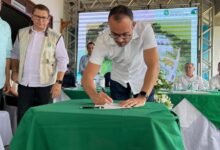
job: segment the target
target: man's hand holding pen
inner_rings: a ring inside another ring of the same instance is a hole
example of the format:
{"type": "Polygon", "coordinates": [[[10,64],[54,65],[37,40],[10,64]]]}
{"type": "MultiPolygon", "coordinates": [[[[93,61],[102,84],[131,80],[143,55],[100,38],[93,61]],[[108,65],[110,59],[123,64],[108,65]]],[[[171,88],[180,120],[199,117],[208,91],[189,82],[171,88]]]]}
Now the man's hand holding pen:
{"type": "Polygon", "coordinates": [[[107,103],[108,103],[108,104],[113,102],[112,98],[109,97],[106,93],[102,91],[103,92],[98,93],[93,97],[92,98],[92,99],[94,103],[94,104],[99,105],[103,105],[107,103]]]}

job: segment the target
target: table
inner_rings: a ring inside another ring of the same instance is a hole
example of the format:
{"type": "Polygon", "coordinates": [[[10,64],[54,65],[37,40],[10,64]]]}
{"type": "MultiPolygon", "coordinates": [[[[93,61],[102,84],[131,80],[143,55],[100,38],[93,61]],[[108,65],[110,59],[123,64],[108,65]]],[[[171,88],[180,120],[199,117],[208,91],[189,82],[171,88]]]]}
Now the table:
{"type": "Polygon", "coordinates": [[[184,145],[186,150],[197,150],[195,149],[204,150],[210,149],[213,150],[220,150],[220,116],[219,118],[220,110],[220,92],[211,92],[187,91],[183,92],[168,93],[171,99],[175,106],[173,110],[176,114],[177,113],[180,119],[180,124],[183,136],[184,145]]]}
{"type": "MultiPolygon", "coordinates": [[[[64,88],[63,90],[66,95],[67,93],[67,97],[68,96],[72,99],[89,99],[89,97],[86,93],[82,87],[79,87],[75,88],[64,88]]],[[[110,90],[109,88],[105,88],[107,94],[110,95],[110,90]]],[[[96,91],[101,91],[101,89],[100,89],[96,91]]]]}
{"type": "Polygon", "coordinates": [[[164,105],[156,103],[148,103],[143,107],[128,109],[117,109],[113,110],[95,109],[81,109],[80,106],[91,104],[91,100],[81,100],[67,101],[32,108],[28,110],[21,122],[14,137],[10,146],[10,150],[62,150],[60,149],[69,150],[141,150],[145,149],[160,150],[184,150],[180,130],[177,123],[177,119],[164,105]]]}
{"type": "Polygon", "coordinates": [[[63,90],[65,94],[68,94],[66,95],[72,99],[89,99],[89,97],[83,89],[82,87],[77,87],[79,88],[64,88],[63,90]]]}
{"type": "Polygon", "coordinates": [[[0,150],[4,150],[4,147],[3,142],[0,134],[0,150]]]}
{"type": "Polygon", "coordinates": [[[9,113],[6,111],[0,111],[0,135],[4,146],[5,145],[9,145],[10,142],[12,138],[12,132],[10,120],[9,113]]]}
{"type": "Polygon", "coordinates": [[[205,116],[219,129],[220,129],[220,116],[219,118],[220,110],[220,92],[212,92],[202,93],[196,92],[188,93],[180,92],[178,93],[168,93],[169,98],[170,97],[173,104],[176,105],[182,100],[185,98],[205,116]]]}

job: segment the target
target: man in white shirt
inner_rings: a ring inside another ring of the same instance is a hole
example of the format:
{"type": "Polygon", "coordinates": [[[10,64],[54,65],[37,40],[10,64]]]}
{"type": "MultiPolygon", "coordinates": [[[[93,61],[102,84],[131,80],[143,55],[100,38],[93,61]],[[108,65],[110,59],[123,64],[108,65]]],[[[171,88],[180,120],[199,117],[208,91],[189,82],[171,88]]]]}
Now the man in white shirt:
{"type": "Polygon", "coordinates": [[[193,74],[193,73],[195,69],[194,64],[192,63],[186,63],[185,66],[185,75],[179,77],[177,81],[175,83],[176,90],[202,90],[207,89],[207,85],[206,81],[199,76],[193,74]]]}
{"type": "Polygon", "coordinates": [[[150,24],[145,23],[141,22],[133,22],[133,14],[131,10],[125,6],[120,5],[111,9],[108,17],[109,29],[100,34],[96,41],[96,45],[91,56],[88,64],[83,76],[82,83],[85,90],[89,96],[95,104],[99,104],[112,103],[112,99],[117,100],[123,100],[120,104],[120,106],[125,107],[132,107],[143,106],[148,98],[158,77],[159,69],[159,62],[158,55],[157,46],[153,30],[150,24]],[[112,67],[110,87],[111,93],[111,98],[103,92],[97,93],[95,87],[93,80],[99,69],[104,59],[105,58],[112,60],[112,67]],[[133,94],[134,98],[129,97],[133,94]]]}
{"type": "Polygon", "coordinates": [[[49,10],[45,5],[37,4],[33,9],[32,16],[33,26],[21,29],[20,29],[15,42],[14,47],[11,53],[12,61],[12,78],[14,81],[19,83],[18,88],[18,123],[24,114],[30,107],[40,105],[47,104],[52,101],[52,98],[56,98],[60,95],[62,82],[64,74],[67,68],[67,65],[69,60],[65,46],[62,36],[51,29],[48,26],[50,18],[49,14],[49,10]]]}
{"type": "Polygon", "coordinates": [[[89,42],[88,44],[87,42],[87,52],[88,54],[81,57],[79,67],[79,71],[82,76],[83,74],[83,73],[88,63],[90,57],[94,48],[95,44],[93,42],[89,42]]]}
{"type": "Polygon", "coordinates": [[[218,64],[218,71],[219,73],[210,79],[209,84],[210,89],[220,89],[220,61],[218,64]]]}

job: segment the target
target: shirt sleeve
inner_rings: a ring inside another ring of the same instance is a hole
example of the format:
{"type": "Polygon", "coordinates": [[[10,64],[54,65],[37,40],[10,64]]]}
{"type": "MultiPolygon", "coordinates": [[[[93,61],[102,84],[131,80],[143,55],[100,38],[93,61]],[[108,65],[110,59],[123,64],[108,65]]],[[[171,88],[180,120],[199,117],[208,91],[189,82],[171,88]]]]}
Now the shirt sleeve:
{"type": "Polygon", "coordinates": [[[99,65],[102,65],[102,63],[105,57],[106,53],[106,47],[107,47],[104,40],[103,35],[101,36],[99,36],[96,41],[94,49],[89,60],[91,63],[99,65]]]}
{"type": "Polygon", "coordinates": [[[18,34],[15,41],[15,42],[13,46],[13,49],[11,51],[11,58],[14,59],[19,59],[20,54],[19,51],[19,45],[18,34]]]}
{"type": "Polygon", "coordinates": [[[12,42],[11,37],[11,30],[9,26],[9,33],[7,45],[7,49],[6,56],[7,58],[11,58],[12,42]]]}
{"type": "Polygon", "coordinates": [[[143,35],[144,33],[143,38],[143,46],[144,50],[146,50],[152,48],[157,47],[157,44],[153,29],[149,23],[144,29],[143,35]]]}
{"type": "Polygon", "coordinates": [[[69,63],[69,59],[67,51],[65,47],[65,46],[64,42],[63,37],[61,37],[58,42],[57,44],[55,53],[57,62],[58,72],[65,72],[67,69],[67,64],[69,63]]]}
{"type": "Polygon", "coordinates": [[[215,83],[218,83],[216,82],[215,82],[215,78],[213,76],[209,81],[209,88],[211,89],[215,89],[215,83]]]}
{"type": "Polygon", "coordinates": [[[79,70],[80,74],[82,73],[83,69],[83,57],[85,56],[82,56],[80,60],[79,66],[79,70]]]}

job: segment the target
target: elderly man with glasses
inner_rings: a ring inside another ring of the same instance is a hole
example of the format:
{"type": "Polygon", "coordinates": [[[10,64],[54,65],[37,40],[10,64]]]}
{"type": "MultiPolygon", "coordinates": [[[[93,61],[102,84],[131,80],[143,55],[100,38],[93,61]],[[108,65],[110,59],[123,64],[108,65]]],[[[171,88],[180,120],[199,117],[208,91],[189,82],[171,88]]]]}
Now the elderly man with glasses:
{"type": "Polygon", "coordinates": [[[151,25],[143,22],[137,22],[133,21],[133,13],[127,6],[120,5],[111,9],[108,17],[109,29],[100,34],[95,44],[96,44],[86,69],[83,75],[82,84],[85,90],[95,104],[100,104],[111,103],[115,100],[123,100],[120,102],[120,106],[125,107],[132,107],[143,106],[146,101],[153,101],[153,94],[152,90],[156,81],[158,77],[159,67],[159,61],[157,47],[157,43],[155,39],[154,33],[151,25]],[[95,88],[93,81],[93,79],[99,70],[99,69],[105,57],[112,60],[112,67],[110,87],[111,97],[110,97],[103,92],[98,93],[95,88]]]}
{"type": "Polygon", "coordinates": [[[54,31],[48,27],[49,21],[50,19],[49,10],[45,5],[37,4],[33,9],[31,18],[34,25],[26,28],[24,28],[19,30],[12,52],[12,78],[14,81],[19,83],[18,90],[18,123],[26,111],[29,107],[46,104],[52,101],[52,98],[58,97],[60,95],[62,82],[64,74],[66,70],[69,59],[62,36],[54,31]]]}

